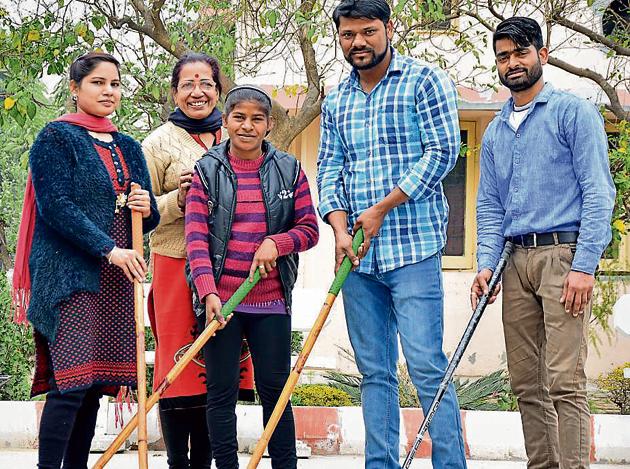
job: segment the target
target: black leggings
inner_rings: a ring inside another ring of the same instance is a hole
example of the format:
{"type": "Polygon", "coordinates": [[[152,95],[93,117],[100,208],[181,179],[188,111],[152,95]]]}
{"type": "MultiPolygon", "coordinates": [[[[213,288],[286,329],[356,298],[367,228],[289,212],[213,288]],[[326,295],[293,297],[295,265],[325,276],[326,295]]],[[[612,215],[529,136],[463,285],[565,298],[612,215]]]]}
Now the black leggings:
{"type": "MultiPolygon", "coordinates": [[[[235,408],[239,389],[239,363],[242,337],[247,338],[252,356],[255,382],[263,409],[263,421],[266,426],[290,372],[290,349],[291,319],[289,315],[279,314],[255,314],[235,313],[225,329],[219,331],[204,347],[204,356],[206,365],[208,400],[207,407],[209,432],[216,465],[218,469],[238,469],[236,422],[235,408]]],[[[269,451],[273,469],[295,469],[297,465],[294,422],[291,405],[289,402],[269,443],[269,451]]],[[[198,320],[203,323],[206,317],[202,316],[198,320]]]]}
{"type": "Polygon", "coordinates": [[[210,469],[212,456],[206,420],[206,406],[199,407],[168,409],[160,409],[159,413],[162,432],[167,452],[167,461],[170,469],[210,469]],[[189,439],[190,441],[190,458],[189,455],[189,439]]]}
{"type": "Polygon", "coordinates": [[[71,391],[62,394],[56,390],[48,392],[41,418],[39,436],[39,469],[60,469],[63,461],[63,469],[87,469],[87,464],[91,443],[94,436],[99,404],[102,393],[96,389],[87,389],[76,391],[71,391]]]}

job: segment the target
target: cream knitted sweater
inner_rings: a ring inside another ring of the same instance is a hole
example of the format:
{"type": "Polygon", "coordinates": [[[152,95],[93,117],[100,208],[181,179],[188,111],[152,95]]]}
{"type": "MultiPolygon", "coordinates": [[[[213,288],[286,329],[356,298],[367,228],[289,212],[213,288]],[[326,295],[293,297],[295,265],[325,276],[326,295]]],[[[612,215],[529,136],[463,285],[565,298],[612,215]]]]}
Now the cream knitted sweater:
{"type": "Polygon", "coordinates": [[[186,254],[184,230],[184,214],[177,203],[179,176],[184,169],[193,169],[195,162],[207,152],[194,140],[186,130],[176,126],[171,122],[167,122],[153,131],[143,142],[142,146],[151,178],[153,192],[156,198],[161,218],[159,225],[150,237],[150,243],[151,251],[161,255],[177,258],[185,258],[186,254]]]}

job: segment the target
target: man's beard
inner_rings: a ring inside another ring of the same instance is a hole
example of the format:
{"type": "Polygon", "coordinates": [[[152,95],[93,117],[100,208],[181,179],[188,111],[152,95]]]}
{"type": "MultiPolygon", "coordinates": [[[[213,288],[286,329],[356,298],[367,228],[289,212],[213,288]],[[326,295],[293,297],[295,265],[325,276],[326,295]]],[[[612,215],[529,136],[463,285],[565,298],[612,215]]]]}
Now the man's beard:
{"type": "Polygon", "coordinates": [[[389,49],[389,39],[386,46],[384,50],[381,54],[376,54],[373,48],[366,47],[361,49],[357,49],[353,48],[349,51],[348,55],[344,56],[347,61],[357,70],[367,70],[377,66],[386,58],[387,53],[389,49]],[[360,65],[355,64],[352,57],[352,53],[363,51],[371,52],[373,56],[372,60],[368,63],[360,65]]]}
{"type": "Polygon", "coordinates": [[[509,71],[506,73],[513,73],[517,71],[523,71],[524,75],[517,80],[511,81],[505,76],[499,74],[499,76],[501,83],[512,91],[519,92],[530,88],[540,79],[543,73],[542,66],[540,60],[529,70],[524,67],[509,71]]]}

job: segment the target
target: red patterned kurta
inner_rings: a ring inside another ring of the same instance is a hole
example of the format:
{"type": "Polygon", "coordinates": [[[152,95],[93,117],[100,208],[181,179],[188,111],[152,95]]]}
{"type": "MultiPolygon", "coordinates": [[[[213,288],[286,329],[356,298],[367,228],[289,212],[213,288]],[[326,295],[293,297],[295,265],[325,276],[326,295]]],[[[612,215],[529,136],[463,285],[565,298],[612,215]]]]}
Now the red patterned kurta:
{"type": "MultiPolygon", "coordinates": [[[[136,351],[133,294],[133,287],[120,268],[103,259],[101,263],[100,289],[98,293],[86,292],[77,292],[60,304],[59,326],[55,341],[50,343],[36,332],[36,371],[31,395],[36,395],[50,390],[52,376],[57,387],[61,392],[100,386],[106,394],[115,395],[120,386],[136,386],[136,351]]],[[[116,196],[128,193],[130,182],[129,172],[120,149],[115,144],[94,140],[94,145],[109,173],[116,196]]],[[[130,211],[125,205],[116,212],[110,235],[119,248],[131,248],[131,220],[130,211]]]]}

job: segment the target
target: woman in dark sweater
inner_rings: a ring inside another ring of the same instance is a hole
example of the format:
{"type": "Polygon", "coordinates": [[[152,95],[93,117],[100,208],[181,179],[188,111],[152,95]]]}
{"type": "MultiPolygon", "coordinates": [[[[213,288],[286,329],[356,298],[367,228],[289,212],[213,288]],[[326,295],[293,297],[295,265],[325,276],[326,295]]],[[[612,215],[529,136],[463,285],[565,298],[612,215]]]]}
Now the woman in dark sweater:
{"type": "Polygon", "coordinates": [[[147,267],[144,261],[131,247],[131,210],[142,212],[144,232],[152,230],[160,220],[140,145],[131,138],[119,133],[108,118],[118,106],[121,98],[119,64],[115,57],[102,53],[89,53],[77,59],[70,68],[70,89],[78,110],[49,123],[40,133],[30,151],[30,166],[36,206],[30,261],[32,288],[27,315],[35,330],[36,348],[36,369],[32,395],[48,392],[41,419],[39,438],[39,469],[69,468],[85,468],[94,431],[100,396],[115,395],[122,385],[136,387],[136,360],[133,306],[133,279],[144,280],[147,267]],[[131,182],[138,182],[143,189],[130,191],[131,182]]]}

